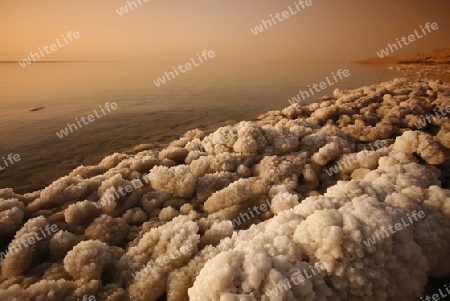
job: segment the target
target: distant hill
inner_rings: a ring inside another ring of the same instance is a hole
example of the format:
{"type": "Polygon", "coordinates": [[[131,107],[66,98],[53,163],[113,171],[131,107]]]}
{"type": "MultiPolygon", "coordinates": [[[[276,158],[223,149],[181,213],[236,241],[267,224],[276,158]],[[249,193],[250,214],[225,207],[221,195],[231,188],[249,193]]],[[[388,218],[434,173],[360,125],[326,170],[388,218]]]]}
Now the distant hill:
{"type": "Polygon", "coordinates": [[[412,64],[421,65],[450,65],[450,48],[445,48],[436,50],[411,56],[390,57],[378,58],[374,58],[358,61],[354,63],[370,64],[391,65],[408,65],[412,64]]]}
{"type": "Polygon", "coordinates": [[[394,70],[403,71],[407,76],[412,77],[424,78],[439,79],[446,82],[450,82],[450,48],[444,48],[442,49],[436,50],[411,56],[406,56],[377,58],[373,58],[355,62],[353,63],[387,66],[389,69],[394,70]]]}

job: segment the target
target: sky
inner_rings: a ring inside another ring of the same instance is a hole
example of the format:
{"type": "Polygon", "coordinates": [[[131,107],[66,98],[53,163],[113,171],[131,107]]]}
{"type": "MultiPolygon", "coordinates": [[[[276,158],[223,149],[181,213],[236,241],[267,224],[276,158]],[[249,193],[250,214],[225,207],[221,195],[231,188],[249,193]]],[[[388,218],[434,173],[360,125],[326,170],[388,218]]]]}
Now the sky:
{"type": "Polygon", "coordinates": [[[399,38],[411,34],[427,22],[438,22],[439,29],[396,52],[395,55],[408,55],[450,46],[450,1],[446,0],[364,0],[312,0],[313,5],[257,35],[249,31],[271,15],[288,10],[288,6],[294,7],[295,0],[196,0],[149,0],[121,17],[115,11],[128,3],[124,0],[47,0],[43,1],[27,0],[16,1],[0,0],[0,60],[21,60],[41,47],[55,43],[56,39],[70,31],[80,32],[80,38],[66,46],[46,56],[46,60],[130,60],[190,58],[203,50],[214,50],[218,59],[231,60],[285,60],[308,61],[350,61],[375,57],[377,52],[399,38]]]}

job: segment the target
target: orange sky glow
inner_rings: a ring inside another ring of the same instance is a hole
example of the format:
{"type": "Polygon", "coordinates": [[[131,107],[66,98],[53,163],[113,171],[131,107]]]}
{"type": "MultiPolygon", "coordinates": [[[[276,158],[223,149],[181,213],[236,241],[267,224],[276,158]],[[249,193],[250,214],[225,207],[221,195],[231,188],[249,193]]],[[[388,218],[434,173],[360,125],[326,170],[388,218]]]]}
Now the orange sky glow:
{"type": "Polygon", "coordinates": [[[397,38],[408,35],[427,22],[437,22],[440,28],[426,37],[407,46],[394,54],[398,55],[413,54],[450,46],[450,21],[448,17],[450,2],[446,0],[390,0],[368,1],[352,0],[326,1],[312,0],[312,6],[255,36],[250,30],[272,14],[284,12],[289,5],[294,6],[294,0],[271,1],[267,0],[228,1],[208,0],[192,1],[170,0],[141,2],[141,6],[120,17],[115,11],[128,3],[124,0],[62,1],[55,0],[39,1],[26,0],[18,1],[0,0],[0,40],[0,60],[21,60],[40,47],[54,43],[56,39],[70,31],[80,31],[80,39],[46,57],[46,60],[113,60],[189,58],[194,54],[205,49],[214,49],[218,59],[240,60],[348,61],[375,57],[378,51],[397,38]]]}

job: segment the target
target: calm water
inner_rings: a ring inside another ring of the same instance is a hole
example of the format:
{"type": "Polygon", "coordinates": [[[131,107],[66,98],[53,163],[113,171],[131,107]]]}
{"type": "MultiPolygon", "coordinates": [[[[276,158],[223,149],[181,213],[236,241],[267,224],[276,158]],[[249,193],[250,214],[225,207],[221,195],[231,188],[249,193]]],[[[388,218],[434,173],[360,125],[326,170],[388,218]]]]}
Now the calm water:
{"type": "Polygon", "coordinates": [[[96,164],[103,157],[116,151],[122,151],[140,144],[153,144],[157,146],[177,138],[183,133],[194,128],[209,129],[242,120],[249,120],[269,110],[279,110],[289,105],[288,100],[310,84],[319,83],[338,69],[349,69],[351,76],[302,103],[318,102],[321,96],[330,95],[335,88],[347,89],[388,80],[402,75],[376,66],[368,66],[345,63],[320,63],[238,61],[224,62],[215,58],[159,87],[154,86],[153,80],[163,75],[164,71],[172,71],[173,62],[91,62],[37,63],[22,69],[17,63],[0,63],[0,158],[11,153],[20,155],[23,159],[0,172],[0,188],[13,187],[22,192],[42,188],[79,165],[96,164]],[[56,136],[56,132],[83,116],[90,114],[108,101],[117,103],[119,108],[61,139],[56,136]],[[38,111],[29,111],[39,107],[46,107],[38,111]]]}

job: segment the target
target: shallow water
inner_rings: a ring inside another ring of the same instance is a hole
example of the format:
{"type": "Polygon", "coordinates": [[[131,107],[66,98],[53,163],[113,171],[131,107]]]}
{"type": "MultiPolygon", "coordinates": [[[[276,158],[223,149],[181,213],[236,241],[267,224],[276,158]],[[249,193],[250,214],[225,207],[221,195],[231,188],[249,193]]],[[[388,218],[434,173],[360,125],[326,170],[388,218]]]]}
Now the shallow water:
{"type": "Polygon", "coordinates": [[[10,154],[19,154],[22,159],[0,172],[0,188],[12,187],[21,192],[42,188],[81,164],[87,165],[96,163],[108,154],[128,149],[139,144],[152,144],[156,147],[175,139],[188,130],[196,128],[210,129],[242,120],[250,120],[270,110],[279,110],[289,105],[288,100],[297,94],[299,89],[307,90],[307,85],[318,84],[338,69],[349,69],[350,76],[302,102],[304,104],[319,101],[321,96],[330,95],[335,88],[348,89],[388,80],[401,75],[397,72],[387,70],[383,67],[334,62],[224,61],[215,58],[157,88],[152,81],[167,71],[172,71],[173,62],[77,62],[37,63],[22,69],[17,63],[0,63],[0,157],[10,154]],[[118,109],[111,112],[61,139],[55,133],[78,119],[91,113],[107,102],[117,102],[118,109]],[[29,110],[44,107],[36,111],[29,110]]]}

